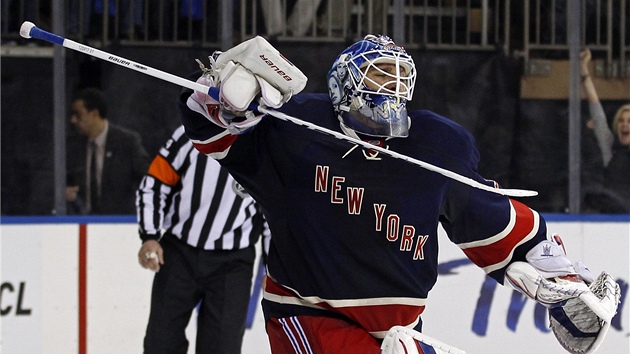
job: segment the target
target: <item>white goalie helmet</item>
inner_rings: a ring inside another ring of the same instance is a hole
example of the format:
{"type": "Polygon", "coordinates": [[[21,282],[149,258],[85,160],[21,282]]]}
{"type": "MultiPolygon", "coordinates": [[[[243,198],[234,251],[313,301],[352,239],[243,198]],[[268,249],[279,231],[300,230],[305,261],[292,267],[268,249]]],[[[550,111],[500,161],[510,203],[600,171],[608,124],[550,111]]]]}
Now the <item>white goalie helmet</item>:
{"type": "Polygon", "coordinates": [[[366,135],[382,137],[407,137],[409,125],[406,106],[407,101],[412,99],[416,76],[415,64],[411,56],[407,54],[404,48],[395,44],[390,37],[382,35],[368,35],[362,40],[350,46],[337,57],[327,76],[329,93],[336,113],[342,123],[355,131],[366,135]]]}

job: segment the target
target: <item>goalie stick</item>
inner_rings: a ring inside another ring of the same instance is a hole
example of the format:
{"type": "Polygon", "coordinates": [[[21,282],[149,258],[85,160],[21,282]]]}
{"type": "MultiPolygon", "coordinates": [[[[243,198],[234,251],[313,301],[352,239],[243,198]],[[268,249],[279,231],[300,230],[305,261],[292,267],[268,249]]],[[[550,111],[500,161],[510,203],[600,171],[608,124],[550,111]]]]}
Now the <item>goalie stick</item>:
{"type": "Polygon", "coordinates": [[[39,28],[31,22],[26,21],[21,25],[20,32],[21,37],[29,39],[34,38],[40,39],[50,43],[60,45],[66,48],[74,50],[139,72],[182,86],[197,91],[208,92],[208,87],[186,79],[147,66],[100,50],[71,40],[46,31],[39,28]]]}
{"type": "MultiPolygon", "coordinates": [[[[31,22],[25,20],[20,29],[20,35],[25,38],[36,38],[104,60],[177,85],[208,94],[214,98],[219,98],[219,89],[215,87],[209,87],[178,76],[132,61],[68,39],[41,29],[31,22]]],[[[503,189],[491,187],[459,174],[390,150],[385,149],[316,125],[285,114],[253,103],[249,108],[285,121],[304,126],[309,129],[332,136],[338,139],[347,141],[379,152],[392,157],[406,161],[459,182],[481,190],[512,197],[529,197],[539,195],[536,191],[516,189],[503,189]]]]}

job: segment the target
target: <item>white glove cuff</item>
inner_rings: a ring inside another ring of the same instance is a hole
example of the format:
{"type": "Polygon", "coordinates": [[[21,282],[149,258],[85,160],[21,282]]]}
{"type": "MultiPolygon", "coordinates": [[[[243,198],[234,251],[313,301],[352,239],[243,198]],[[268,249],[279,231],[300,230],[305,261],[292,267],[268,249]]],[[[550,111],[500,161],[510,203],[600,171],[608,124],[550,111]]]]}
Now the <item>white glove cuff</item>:
{"type": "MultiPolygon", "coordinates": [[[[230,122],[235,116],[228,113],[221,109],[219,102],[205,92],[194,91],[188,99],[187,102],[187,106],[192,110],[201,114],[216,125],[224,128],[228,126],[230,122]]],[[[210,87],[214,87],[214,80],[210,77],[206,75],[202,75],[196,82],[210,87]]]]}
{"type": "Polygon", "coordinates": [[[566,256],[563,247],[555,242],[549,241],[547,240],[540,243],[530,250],[526,255],[527,262],[530,264],[546,279],[565,276],[569,274],[576,274],[576,271],[571,261],[566,256]]]}
{"type": "Polygon", "coordinates": [[[263,115],[256,115],[251,111],[247,111],[245,114],[245,120],[238,122],[231,122],[227,127],[228,132],[233,135],[241,134],[245,132],[254,126],[259,123],[259,122],[263,117],[263,115]]]}
{"type": "MultiPolygon", "coordinates": [[[[206,93],[195,90],[192,95],[193,99],[200,104],[204,106],[209,105],[217,105],[220,103],[206,93]]],[[[205,86],[211,87],[215,87],[214,81],[212,77],[204,74],[197,79],[196,82],[205,86]]]]}

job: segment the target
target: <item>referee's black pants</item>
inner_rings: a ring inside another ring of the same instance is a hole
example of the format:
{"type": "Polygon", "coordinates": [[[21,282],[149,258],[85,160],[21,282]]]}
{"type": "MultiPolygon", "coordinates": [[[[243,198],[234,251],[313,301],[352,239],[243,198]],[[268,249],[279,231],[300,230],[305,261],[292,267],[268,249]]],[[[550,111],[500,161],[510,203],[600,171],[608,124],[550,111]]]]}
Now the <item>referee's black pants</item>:
{"type": "Polygon", "coordinates": [[[154,278],[152,290],[150,316],[144,341],[144,350],[146,354],[166,354],[187,353],[188,347],[185,331],[194,309],[199,305],[197,324],[196,353],[211,353],[215,354],[240,353],[244,331],[250,296],[255,250],[254,246],[242,250],[212,251],[197,249],[183,242],[171,234],[165,234],[160,241],[164,254],[164,263],[154,278]]]}

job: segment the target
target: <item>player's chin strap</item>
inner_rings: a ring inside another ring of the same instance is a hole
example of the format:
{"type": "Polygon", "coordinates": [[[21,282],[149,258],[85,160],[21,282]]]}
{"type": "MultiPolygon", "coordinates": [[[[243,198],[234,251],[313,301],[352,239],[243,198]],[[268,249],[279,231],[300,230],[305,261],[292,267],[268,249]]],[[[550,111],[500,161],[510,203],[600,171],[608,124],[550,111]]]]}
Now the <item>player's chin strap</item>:
{"type": "Polygon", "coordinates": [[[580,354],[594,353],[599,347],[606,335],[613,317],[616,313],[620,297],[620,291],[619,286],[610,274],[604,272],[595,280],[587,268],[581,263],[571,264],[565,256],[562,247],[551,241],[544,241],[527,253],[528,262],[514,262],[507,268],[505,279],[516,290],[537,301],[549,309],[551,329],[559,342],[569,353],[580,354]]]}
{"type": "Polygon", "coordinates": [[[463,351],[434,339],[424,334],[402,326],[393,326],[386,334],[381,346],[381,354],[421,354],[425,353],[448,354],[467,354],[463,351]]]}

